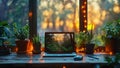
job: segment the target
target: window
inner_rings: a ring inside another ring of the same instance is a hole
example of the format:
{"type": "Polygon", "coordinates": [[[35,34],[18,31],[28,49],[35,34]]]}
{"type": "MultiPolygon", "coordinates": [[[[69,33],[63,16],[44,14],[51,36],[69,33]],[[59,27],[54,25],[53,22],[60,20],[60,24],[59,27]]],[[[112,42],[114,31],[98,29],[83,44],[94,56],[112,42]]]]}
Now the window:
{"type": "Polygon", "coordinates": [[[79,30],[79,0],[37,0],[37,5],[38,3],[37,8],[37,28],[39,35],[40,35],[44,36],[44,32],[78,32],[79,30]]]}
{"type": "Polygon", "coordinates": [[[102,25],[104,25],[104,23],[109,22],[120,19],[120,0],[88,0],[88,24],[92,24],[90,23],[94,24],[94,29],[96,32],[98,28],[102,25]]]}
{"type": "MultiPolygon", "coordinates": [[[[100,43],[98,44],[97,42],[97,45],[101,46],[105,46],[105,39],[103,42],[103,37],[101,37],[102,34],[105,35],[105,31],[104,33],[100,33],[101,31],[100,32],[101,27],[102,27],[107,23],[108,23],[112,22],[112,24],[114,20],[115,21],[119,19],[120,21],[120,0],[87,0],[88,4],[87,2],[88,8],[88,24],[87,22],[88,25],[93,24],[94,28],[93,27],[94,32],[95,36],[94,34],[95,38],[100,39],[100,43]]],[[[110,29],[112,29],[115,27],[113,26],[114,27],[110,29]]],[[[110,28],[106,29],[107,30],[110,28]]],[[[113,29],[113,31],[112,34],[114,31],[113,29]]],[[[109,32],[111,33],[110,30],[109,32]]]]}
{"type": "MultiPolygon", "coordinates": [[[[32,26],[35,26],[33,25],[32,24],[37,23],[37,26],[35,27],[29,28],[32,29],[36,28],[39,35],[42,35],[40,36],[44,37],[44,32],[48,31],[52,32],[51,31],[63,32],[61,31],[70,32],[78,32],[80,27],[79,25],[81,25],[78,23],[82,23],[84,22],[81,22],[79,18],[81,18],[80,15],[80,1],[84,1],[82,0],[36,0],[37,1],[37,9],[35,9],[36,7],[34,6],[32,6],[32,9],[37,11],[36,16],[37,14],[37,21],[31,23],[31,27],[32,26]]],[[[87,9],[88,15],[87,19],[88,21],[87,23],[88,25],[92,23],[93,25],[94,23],[94,29],[96,32],[98,28],[105,23],[111,21],[119,19],[120,15],[120,1],[118,0],[87,0],[87,9]]],[[[0,0],[0,23],[6,21],[10,26],[11,31],[12,29],[12,24],[15,23],[19,23],[23,25],[27,23],[29,23],[28,16],[28,14],[30,6],[27,5],[32,4],[34,3],[28,1],[30,1],[30,0],[4,0],[0,0]]],[[[31,0],[32,1],[36,1],[35,0],[31,0]]],[[[34,31],[31,33],[35,33],[34,31]]],[[[84,26],[84,24],[83,25],[80,26],[84,26]]]]}
{"type": "MultiPolygon", "coordinates": [[[[13,29],[13,23],[22,24],[23,25],[29,22],[28,17],[29,7],[28,9],[29,5],[28,7],[29,0],[0,0],[0,6],[1,4],[0,9],[0,23],[1,23],[5,22],[9,24],[9,30],[10,28],[11,32],[14,32],[12,31],[13,29]]],[[[14,43],[14,37],[13,36],[8,38],[8,43],[9,41],[10,45],[14,43]]]]}
{"type": "Polygon", "coordinates": [[[37,0],[37,33],[42,37],[43,43],[44,41],[44,33],[47,32],[79,32],[79,14],[80,16],[79,12],[80,8],[79,10],[80,6],[79,8],[80,5],[79,0],[37,0]]]}

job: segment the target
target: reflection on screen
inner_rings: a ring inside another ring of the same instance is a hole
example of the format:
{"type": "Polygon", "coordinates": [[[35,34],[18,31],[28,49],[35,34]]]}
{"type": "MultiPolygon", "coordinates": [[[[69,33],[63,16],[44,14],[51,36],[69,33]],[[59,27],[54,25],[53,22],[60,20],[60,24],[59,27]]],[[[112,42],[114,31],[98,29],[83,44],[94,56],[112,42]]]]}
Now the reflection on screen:
{"type": "Polygon", "coordinates": [[[45,48],[46,48],[48,52],[58,53],[69,52],[73,52],[74,48],[73,47],[73,35],[69,33],[52,33],[54,34],[51,33],[49,34],[47,34],[46,37],[46,43],[45,48]]]}

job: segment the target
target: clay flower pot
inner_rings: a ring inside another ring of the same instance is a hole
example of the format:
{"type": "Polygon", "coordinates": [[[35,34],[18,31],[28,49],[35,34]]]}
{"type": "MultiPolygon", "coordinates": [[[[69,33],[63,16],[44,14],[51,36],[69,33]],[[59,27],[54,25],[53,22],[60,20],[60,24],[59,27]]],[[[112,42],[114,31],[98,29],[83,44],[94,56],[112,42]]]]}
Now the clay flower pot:
{"type": "Polygon", "coordinates": [[[15,41],[17,49],[17,54],[23,54],[27,53],[27,49],[29,45],[29,40],[17,40],[15,41]]]}

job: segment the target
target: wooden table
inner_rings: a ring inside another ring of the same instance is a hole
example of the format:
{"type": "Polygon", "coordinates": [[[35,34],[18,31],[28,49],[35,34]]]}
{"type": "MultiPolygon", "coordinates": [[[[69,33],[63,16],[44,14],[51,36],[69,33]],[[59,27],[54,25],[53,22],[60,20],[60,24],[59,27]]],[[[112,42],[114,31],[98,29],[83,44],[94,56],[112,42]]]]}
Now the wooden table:
{"type": "Polygon", "coordinates": [[[105,55],[98,54],[92,55],[92,57],[88,55],[83,55],[83,60],[76,61],[75,62],[73,57],[44,57],[39,54],[21,54],[19,55],[15,53],[11,53],[10,55],[2,56],[0,56],[0,68],[3,67],[7,67],[14,68],[19,67],[36,68],[34,67],[39,68],[83,68],[81,67],[85,68],[89,68],[87,67],[92,68],[100,68],[100,65],[105,64],[107,63],[104,58],[105,55]]]}

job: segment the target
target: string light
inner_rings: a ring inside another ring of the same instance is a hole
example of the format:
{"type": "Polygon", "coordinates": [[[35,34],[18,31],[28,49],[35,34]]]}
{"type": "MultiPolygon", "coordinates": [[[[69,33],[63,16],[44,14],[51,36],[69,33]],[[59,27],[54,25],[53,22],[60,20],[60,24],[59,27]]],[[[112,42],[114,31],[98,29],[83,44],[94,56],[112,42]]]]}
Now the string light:
{"type": "Polygon", "coordinates": [[[85,18],[87,16],[84,15],[83,17],[85,18]]]}
{"type": "Polygon", "coordinates": [[[84,23],[88,22],[86,21],[88,20],[84,19],[84,23]]]}
{"type": "Polygon", "coordinates": [[[85,0],[84,4],[86,5],[87,3],[85,0]]]}
{"type": "Polygon", "coordinates": [[[86,10],[83,10],[83,13],[86,13],[86,10]]]}
{"type": "Polygon", "coordinates": [[[80,0],[81,5],[80,9],[81,9],[80,15],[81,19],[81,24],[80,28],[82,28],[79,30],[83,31],[86,31],[87,29],[86,25],[87,27],[87,0],[80,0]]]}
{"type": "Polygon", "coordinates": [[[86,7],[82,6],[82,9],[86,7]]]}
{"type": "Polygon", "coordinates": [[[29,17],[32,17],[33,14],[31,13],[33,12],[29,12],[29,17]]]}

